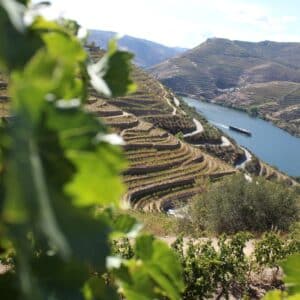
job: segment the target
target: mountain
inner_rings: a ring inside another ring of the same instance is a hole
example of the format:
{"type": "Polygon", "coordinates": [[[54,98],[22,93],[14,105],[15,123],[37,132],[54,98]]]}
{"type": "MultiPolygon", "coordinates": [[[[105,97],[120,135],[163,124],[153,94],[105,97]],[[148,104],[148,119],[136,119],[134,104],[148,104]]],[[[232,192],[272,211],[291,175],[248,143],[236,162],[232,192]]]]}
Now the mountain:
{"type": "MultiPolygon", "coordinates": [[[[135,54],[135,63],[139,66],[145,68],[152,66],[177,55],[183,53],[187,49],[176,47],[168,47],[148,40],[137,38],[130,36],[126,35],[119,40],[119,47],[131,52],[135,54]]],[[[110,39],[117,34],[114,32],[95,30],[90,30],[89,35],[88,42],[94,42],[96,46],[106,49],[107,44],[110,39]]]]}
{"type": "Polygon", "coordinates": [[[252,112],[273,122],[280,127],[287,130],[291,133],[300,136],[300,43],[284,43],[265,41],[257,43],[238,41],[217,38],[213,38],[206,41],[197,47],[188,51],[177,57],[172,58],[150,68],[151,73],[178,94],[234,107],[252,112]]]}

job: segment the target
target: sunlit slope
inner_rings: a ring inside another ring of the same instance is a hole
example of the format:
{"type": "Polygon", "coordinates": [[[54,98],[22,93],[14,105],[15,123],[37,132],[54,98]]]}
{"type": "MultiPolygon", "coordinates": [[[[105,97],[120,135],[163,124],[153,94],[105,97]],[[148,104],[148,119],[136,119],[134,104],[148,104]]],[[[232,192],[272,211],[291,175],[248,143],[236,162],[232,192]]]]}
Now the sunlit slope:
{"type": "Polygon", "coordinates": [[[163,211],[173,206],[174,202],[181,201],[187,201],[202,190],[201,182],[201,178],[208,178],[215,180],[221,177],[235,173],[237,171],[231,166],[178,139],[164,130],[157,128],[152,124],[144,121],[136,116],[120,110],[119,108],[115,107],[100,99],[94,98],[90,98],[88,109],[98,116],[101,116],[105,123],[109,125],[122,136],[125,142],[124,149],[130,165],[124,174],[124,181],[128,187],[128,191],[124,197],[124,201],[131,207],[145,210],[146,211],[163,211]]]}
{"type": "Polygon", "coordinates": [[[190,96],[199,99],[203,99],[248,110],[254,111],[263,117],[274,122],[278,126],[296,135],[300,135],[300,99],[299,95],[300,79],[300,43],[280,43],[267,41],[258,43],[254,43],[215,38],[208,40],[197,47],[177,57],[168,60],[151,68],[152,74],[180,95],[190,96]]]}
{"type": "MultiPolygon", "coordinates": [[[[244,153],[233,141],[222,135],[222,133],[208,125],[206,120],[199,116],[198,120],[193,119],[184,104],[179,101],[171,91],[166,88],[159,82],[138,68],[133,68],[133,77],[138,86],[137,93],[128,96],[112,99],[100,99],[95,93],[91,92],[88,108],[95,114],[100,117],[118,133],[122,136],[126,144],[124,148],[131,167],[124,174],[124,181],[128,187],[128,191],[123,200],[132,207],[150,211],[165,210],[173,206],[175,202],[187,201],[202,190],[203,177],[213,180],[232,174],[238,171],[233,165],[243,159],[244,153]]],[[[287,181],[291,180],[279,172],[275,171],[273,179],[287,181]]],[[[90,48],[93,59],[97,59],[102,56],[96,48],[90,48]]],[[[262,164],[259,160],[256,167],[259,173],[262,164]]]]}

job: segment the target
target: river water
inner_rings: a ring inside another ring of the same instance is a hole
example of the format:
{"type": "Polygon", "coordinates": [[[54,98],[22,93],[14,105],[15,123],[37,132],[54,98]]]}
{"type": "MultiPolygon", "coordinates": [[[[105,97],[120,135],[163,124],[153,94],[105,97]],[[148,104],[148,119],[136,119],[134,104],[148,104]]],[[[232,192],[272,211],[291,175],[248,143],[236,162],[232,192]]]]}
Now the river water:
{"type": "Polygon", "coordinates": [[[300,176],[300,139],[291,135],[283,130],[278,128],[271,123],[258,118],[251,117],[246,113],[229,108],[188,98],[184,98],[184,100],[189,106],[194,107],[198,112],[206,117],[208,121],[223,131],[231,137],[236,140],[237,143],[247,148],[264,161],[271,165],[275,166],[280,170],[292,176],[300,176]],[[230,130],[229,125],[235,126],[249,130],[253,136],[249,136],[230,130]]]}

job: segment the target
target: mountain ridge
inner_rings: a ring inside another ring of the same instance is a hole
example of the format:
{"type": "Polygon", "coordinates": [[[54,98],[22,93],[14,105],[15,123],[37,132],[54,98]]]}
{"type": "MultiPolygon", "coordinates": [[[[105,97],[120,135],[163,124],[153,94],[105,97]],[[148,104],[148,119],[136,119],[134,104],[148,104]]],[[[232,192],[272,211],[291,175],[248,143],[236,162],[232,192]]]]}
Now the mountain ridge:
{"type": "Polygon", "coordinates": [[[255,109],[258,115],[272,121],[277,125],[293,134],[300,136],[300,43],[287,42],[283,43],[268,41],[256,42],[235,41],[217,38],[207,40],[193,49],[187,51],[181,55],[167,60],[150,68],[150,72],[163,83],[174,90],[178,94],[234,107],[245,110],[255,109]],[[256,86],[261,84],[265,85],[264,90],[256,86]]]}
{"type": "MultiPolygon", "coordinates": [[[[185,48],[175,47],[169,47],[156,42],[151,41],[146,39],[139,38],[128,35],[124,35],[118,40],[119,47],[124,49],[135,54],[134,60],[137,65],[141,67],[146,68],[159,63],[169,58],[177,55],[187,50],[185,48]]],[[[107,44],[109,40],[117,35],[117,33],[112,31],[106,31],[91,29],[89,32],[88,43],[94,42],[96,46],[106,49],[107,44]]]]}

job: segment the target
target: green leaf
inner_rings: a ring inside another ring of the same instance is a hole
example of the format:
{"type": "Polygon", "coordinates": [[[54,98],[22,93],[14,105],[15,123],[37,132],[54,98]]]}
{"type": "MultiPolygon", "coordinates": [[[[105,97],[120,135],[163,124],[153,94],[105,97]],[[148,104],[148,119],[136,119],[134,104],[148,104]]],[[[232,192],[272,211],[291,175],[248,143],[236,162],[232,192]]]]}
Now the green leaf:
{"type": "Polygon", "coordinates": [[[4,273],[0,275],[0,285],[1,297],[2,299],[19,300],[21,295],[20,290],[18,284],[18,280],[16,274],[15,274],[11,271],[4,273]]]}
{"type": "Polygon", "coordinates": [[[64,236],[63,236],[55,218],[52,205],[50,204],[49,187],[47,183],[47,178],[39,152],[39,149],[30,131],[26,127],[27,123],[17,118],[11,132],[12,140],[9,159],[7,161],[8,170],[5,183],[7,188],[6,198],[3,215],[6,221],[10,224],[18,224],[28,222],[34,220],[39,223],[39,230],[44,233],[65,258],[70,254],[70,250],[64,236]]]}
{"type": "Polygon", "coordinates": [[[151,261],[154,249],[153,250],[154,237],[150,235],[143,235],[139,237],[138,237],[136,241],[135,247],[135,251],[137,258],[139,258],[145,261],[151,261]]]}
{"type": "Polygon", "coordinates": [[[69,299],[76,300],[83,300],[82,288],[89,277],[89,272],[88,267],[79,262],[80,261],[73,260],[66,262],[56,255],[48,255],[42,254],[37,257],[33,257],[31,262],[33,275],[38,279],[38,284],[40,292],[42,295],[42,299],[47,299],[52,296],[54,299],[61,300],[69,299]]]}
{"type": "Polygon", "coordinates": [[[124,51],[120,51],[116,50],[116,41],[112,40],[109,44],[108,53],[108,69],[104,77],[104,79],[108,85],[112,93],[113,97],[121,96],[130,93],[134,92],[136,90],[136,86],[130,78],[131,66],[131,61],[133,58],[133,54],[124,51]]]}
{"type": "Polygon", "coordinates": [[[50,55],[60,60],[66,60],[66,59],[76,65],[76,64],[80,62],[84,62],[87,58],[87,54],[84,50],[79,40],[72,36],[70,36],[65,33],[54,32],[50,32],[43,35],[43,40],[44,40],[50,55]],[[62,53],[65,55],[62,57],[62,53]]]}
{"type": "Polygon", "coordinates": [[[127,299],[132,300],[140,300],[138,299],[146,300],[150,300],[158,298],[161,293],[157,293],[156,287],[153,281],[149,276],[144,267],[142,263],[137,261],[133,259],[134,260],[125,261],[121,267],[113,270],[113,274],[114,274],[118,283],[121,288],[122,294],[124,294],[127,299]]]}
{"type": "Polygon", "coordinates": [[[118,149],[115,147],[102,142],[95,153],[84,151],[75,151],[71,150],[67,152],[67,156],[74,164],[77,170],[76,174],[71,182],[67,184],[65,190],[69,195],[73,197],[73,203],[77,206],[89,206],[94,204],[103,205],[110,205],[113,204],[117,206],[124,191],[123,185],[120,179],[120,175],[124,166],[122,157],[118,149]],[[112,190],[111,186],[115,186],[112,190]]]}
{"type": "Polygon", "coordinates": [[[282,268],[283,266],[285,276],[284,280],[288,287],[290,295],[291,294],[293,294],[300,293],[300,254],[296,254],[289,257],[286,261],[282,263],[282,268]]]}
{"type": "Polygon", "coordinates": [[[135,238],[139,232],[141,230],[142,226],[141,224],[137,222],[137,220],[129,215],[124,214],[122,215],[117,216],[113,222],[112,226],[114,230],[114,238],[117,237],[121,237],[125,235],[126,236],[130,238],[135,238]]]}
{"type": "Polygon", "coordinates": [[[84,95],[84,89],[81,82],[76,79],[77,68],[75,64],[67,60],[57,61],[55,57],[51,57],[44,49],[39,51],[26,67],[23,72],[15,72],[12,77],[12,85],[11,92],[13,100],[13,108],[16,113],[21,113],[32,123],[36,123],[40,121],[44,109],[47,104],[47,101],[53,101],[61,99],[72,99],[76,98],[81,99],[84,95]]]}
{"type": "Polygon", "coordinates": [[[0,0],[0,4],[6,11],[8,15],[11,22],[18,31],[23,32],[25,31],[26,27],[24,22],[25,6],[20,3],[20,2],[13,0],[0,0]]]}
{"type": "Polygon", "coordinates": [[[184,289],[184,285],[182,279],[182,273],[181,266],[175,253],[164,243],[162,241],[156,240],[151,236],[144,235],[137,238],[135,248],[136,260],[131,260],[124,262],[121,269],[114,271],[121,284],[124,289],[125,296],[129,299],[149,299],[158,298],[158,295],[163,296],[161,295],[167,296],[171,299],[181,299],[181,293],[184,289]]]}
{"type": "Polygon", "coordinates": [[[0,5],[0,65],[9,71],[22,68],[34,55],[38,49],[39,49],[43,46],[43,42],[41,38],[35,32],[30,29],[24,30],[24,25],[20,17],[23,13],[18,9],[20,8],[15,9],[15,7],[20,7],[20,4],[15,1],[9,0],[1,0],[0,5]],[[6,10],[2,9],[4,5],[8,9],[6,10]]]}
{"type": "Polygon", "coordinates": [[[284,292],[283,292],[279,290],[273,290],[275,291],[271,291],[267,293],[266,294],[263,299],[264,300],[280,300],[285,299],[284,296],[284,292]]]}
{"type": "Polygon", "coordinates": [[[88,71],[91,79],[91,83],[98,92],[108,96],[116,97],[119,96],[134,92],[136,89],[136,84],[131,80],[130,76],[131,68],[132,68],[131,63],[133,56],[132,54],[124,51],[117,51],[117,44],[115,40],[111,40],[109,44],[107,53],[99,60],[96,64],[89,66],[88,71]]]}
{"type": "Polygon", "coordinates": [[[56,215],[57,221],[69,245],[72,250],[72,254],[75,259],[87,265],[91,271],[101,273],[105,272],[106,258],[109,254],[109,236],[111,232],[109,225],[105,218],[98,217],[97,219],[92,218],[91,211],[70,206],[70,202],[66,199],[61,198],[57,195],[53,204],[56,215]]]}
{"type": "Polygon", "coordinates": [[[85,284],[83,288],[84,299],[87,300],[104,300],[108,299],[113,300],[118,300],[119,298],[116,292],[104,282],[103,278],[93,277],[92,278],[88,280],[85,284]]]}

